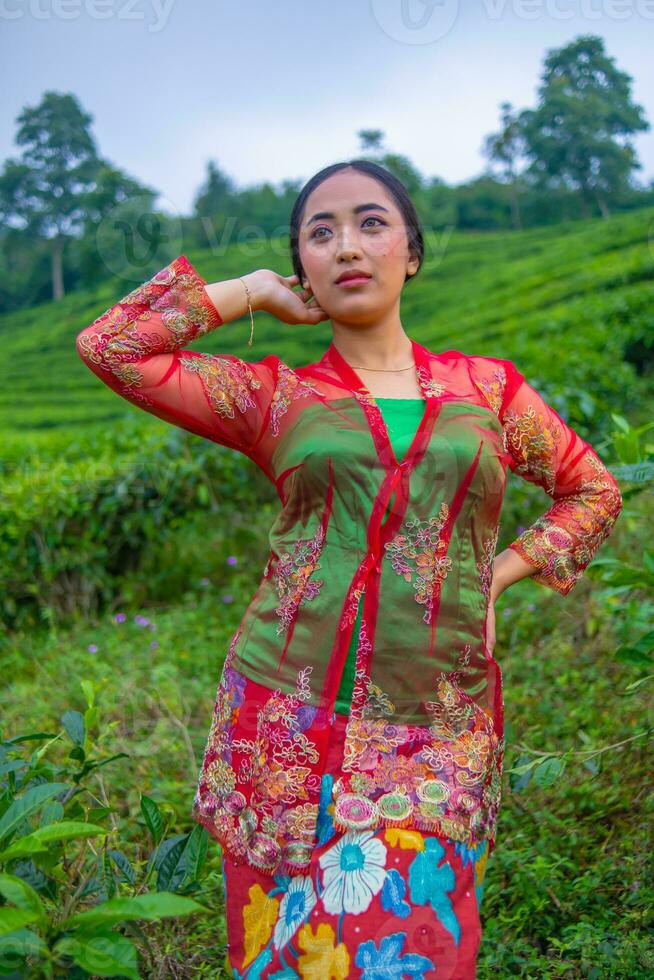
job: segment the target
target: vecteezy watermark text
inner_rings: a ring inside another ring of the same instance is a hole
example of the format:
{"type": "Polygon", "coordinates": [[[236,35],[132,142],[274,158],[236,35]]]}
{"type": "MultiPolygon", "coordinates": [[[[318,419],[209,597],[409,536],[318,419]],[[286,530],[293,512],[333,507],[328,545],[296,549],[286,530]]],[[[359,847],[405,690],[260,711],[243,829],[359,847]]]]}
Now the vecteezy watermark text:
{"type": "Polygon", "coordinates": [[[113,18],[128,21],[143,21],[147,23],[148,31],[152,33],[164,30],[175,0],[0,0],[0,20],[17,20],[21,18],[30,17],[36,20],[54,20],[71,21],[83,16],[96,20],[108,20],[113,18]]]}
{"type": "MultiPolygon", "coordinates": [[[[519,20],[534,21],[545,18],[556,21],[568,21],[574,18],[595,22],[603,20],[620,21],[635,17],[654,21],[654,0],[477,0],[476,4],[466,2],[466,12],[491,21],[499,21],[510,15],[519,20]]],[[[407,44],[430,44],[447,36],[453,29],[459,13],[463,6],[458,0],[371,0],[372,16],[384,33],[393,40],[407,44]]]]}

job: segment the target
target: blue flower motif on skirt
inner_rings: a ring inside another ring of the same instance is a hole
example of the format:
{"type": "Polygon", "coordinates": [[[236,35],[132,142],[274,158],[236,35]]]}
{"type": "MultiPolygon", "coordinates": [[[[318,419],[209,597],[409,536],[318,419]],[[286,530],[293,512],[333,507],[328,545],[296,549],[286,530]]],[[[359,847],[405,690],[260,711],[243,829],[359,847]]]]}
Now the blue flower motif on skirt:
{"type": "Polygon", "coordinates": [[[406,939],[406,933],[398,932],[382,938],[378,950],[373,940],[366,941],[360,944],[354,961],[363,971],[360,980],[402,980],[406,975],[416,980],[424,980],[424,971],[435,969],[433,962],[425,957],[414,953],[400,955],[406,939]]]}
{"type": "Polygon", "coordinates": [[[392,912],[400,918],[405,918],[410,915],[411,909],[410,905],[404,900],[406,893],[406,884],[401,874],[395,869],[389,869],[380,895],[382,907],[385,911],[392,912]]]}
{"type": "Polygon", "coordinates": [[[423,851],[419,851],[409,868],[408,877],[411,901],[419,906],[430,903],[441,923],[451,934],[458,945],[461,929],[448,894],[455,889],[456,881],[455,871],[448,862],[439,867],[439,863],[445,855],[445,850],[436,837],[427,837],[423,851]]]}

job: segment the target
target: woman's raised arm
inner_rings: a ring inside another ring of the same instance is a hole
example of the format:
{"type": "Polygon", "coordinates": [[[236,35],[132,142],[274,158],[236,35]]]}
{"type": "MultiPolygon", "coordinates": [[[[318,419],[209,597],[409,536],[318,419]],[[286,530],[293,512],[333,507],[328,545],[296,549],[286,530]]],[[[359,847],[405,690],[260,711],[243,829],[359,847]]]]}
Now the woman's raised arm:
{"type": "MultiPolygon", "coordinates": [[[[248,311],[244,284],[237,279],[208,284],[183,254],[142,284],[130,292],[79,333],[75,341],[80,357],[100,379],[122,397],[163,420],[218,443],[252,455],[261,436],[275,390],[280,359],[272,355],[252,363],[230,354],[208,354],[184,349],[184,345],[248,311]]],[[[318,311],[305,309],[301,296],[291,290],[295,276],[282,277],[269,270],[259,270],[244,277],[251,291],[253,308],[264,308],[282,315],[289,322],[318,322],[318,311]]]]}

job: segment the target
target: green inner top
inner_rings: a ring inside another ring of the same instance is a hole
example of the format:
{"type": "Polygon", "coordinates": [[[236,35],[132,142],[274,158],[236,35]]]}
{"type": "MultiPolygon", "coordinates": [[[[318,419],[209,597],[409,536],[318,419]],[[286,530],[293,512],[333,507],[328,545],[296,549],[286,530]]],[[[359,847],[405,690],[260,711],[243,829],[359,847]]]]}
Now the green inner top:
{"type": "MultiPolygon", "coordinates": [[[[425,403],[424,398],[383,398],[379,397],[374,399],[379,407],[388,431],[390,441],[398,461],[404,456],[412,441],[424,413],[425,403]]],[[[357,614],[336,700],[334,710],[339,713],[349,714],[354,684],[356,652],[363,609],[363,596],[359,601],[357,614]]],[[[386,509],[385,520],[390,510],[390,505],[386,509]]]]}

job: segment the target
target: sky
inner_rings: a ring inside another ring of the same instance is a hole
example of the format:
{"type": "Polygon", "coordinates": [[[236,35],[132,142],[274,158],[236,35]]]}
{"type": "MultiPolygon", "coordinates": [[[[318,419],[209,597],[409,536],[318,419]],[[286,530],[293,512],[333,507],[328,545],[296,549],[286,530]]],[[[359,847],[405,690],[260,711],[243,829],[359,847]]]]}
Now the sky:
{"type": "MultiPolygon", "coordinates": [[[[266,181],[305,180],[322,167],[361,153],[358,129],[382,129],[385,151],[406,155],[425,177],[438,177],[454,185],[479,175],[487,165],[481,149],[485,135],[498,130],[501,102],[510,100],[517,109],[533,107],[546,53],[585,33],[602,36],[607,53],[633,78],[632,97],[654,122],[654,0],[346,0],[104,0],[0,0],[0,58],[3,98],[0,105],[0,160],[20,153],[14,142],[17,116],[25,105],[36,106],[46,90],[74,94],[93,119],[92,130],[100,155],[136,179],[160,191],[158,206],[174,214],[188,214],[211,159],[241,188],[266,181]]],[[[637,134],[633,142],[643,167],[635,175],[644,184],[654,179],[654,133],[637,134]]]]}

